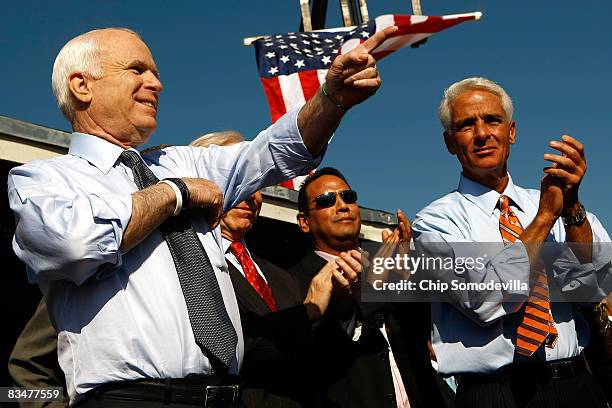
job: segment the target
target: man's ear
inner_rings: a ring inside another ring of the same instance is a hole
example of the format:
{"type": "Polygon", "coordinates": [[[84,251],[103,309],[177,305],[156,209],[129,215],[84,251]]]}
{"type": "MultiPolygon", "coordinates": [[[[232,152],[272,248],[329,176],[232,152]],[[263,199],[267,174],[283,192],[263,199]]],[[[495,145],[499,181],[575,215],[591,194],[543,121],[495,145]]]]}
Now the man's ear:
{"type": "Polygon", "coordinates": [[[444,139],[446,147],[448,151],[451,155],[456,155],[456,151],[455,140],[453,136],[448,132],[444,130],[443,136],[444,134],[444,139]]]}
{"type": "Polygon", "coordinates": [[[516,140],[516,125],[515,121],[512,121],[510,126],[509,139],[509,144],[515,144],[516,140]]]}
{"type": "Polygon", "coordinates": [[[85,104],[90,104],[92,97],[92,89],[93,79],[89,76],[84,73],[80,72],[74,72],[69,75],[68,84],[69,90],[72,96],[80,103],[85,104]]]}
{"type": "Polygon", "coordinates": [[[304,213],[298,213],[297,216],[297,223],[300,229],[305,233],[309,233],[309,229],[310,231],[308,220],[304,213]]]}

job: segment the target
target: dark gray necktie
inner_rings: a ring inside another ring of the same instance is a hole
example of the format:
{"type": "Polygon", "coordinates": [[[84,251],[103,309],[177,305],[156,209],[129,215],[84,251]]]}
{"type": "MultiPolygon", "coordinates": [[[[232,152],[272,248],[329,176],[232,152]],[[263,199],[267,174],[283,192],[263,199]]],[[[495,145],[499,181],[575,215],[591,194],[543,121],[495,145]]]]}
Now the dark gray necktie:
{"type": "MultiPolygon", "coordinates": [[[[187,307],[190,321],[197,344],[204,350],[215,372],[226,371],[235,353],[237,342],[237,335],[226,310],[220,289],[211,264],[206,252],[192,227],[191,223],[186,215],[181,215],[169,218],[158,227],[164,236],[173,258],[187,307]]],[[[137,153],[126,149],[118,159],[132,170],[135,182],[140,189],[156,184],[159,180],[145,164],[137,153]]]]}

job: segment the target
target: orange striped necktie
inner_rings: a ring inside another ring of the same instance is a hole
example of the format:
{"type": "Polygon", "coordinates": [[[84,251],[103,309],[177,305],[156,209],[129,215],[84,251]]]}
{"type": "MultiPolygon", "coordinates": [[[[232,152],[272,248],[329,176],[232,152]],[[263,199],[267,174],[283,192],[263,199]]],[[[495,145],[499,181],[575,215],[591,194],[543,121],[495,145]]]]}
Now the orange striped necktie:
{"type": "MultiPolygon", "coordinates": [[[[524,311],[522,320],[517,330],[517,339],[516,348],[519,354],[530,358],[543,342],[546,347],[554,348],[558,335],[550,310],[549,292],[546,273],[542,271],[536,271],[535,282],[532,282],[532,288],[529,296],[524,305],[524,311]]],[[[499,227],[504,243],[514,243],[520,236],[523,231],[520,221],[511,208],[509,197],[501,195],[499,201],[500,214],[499,227]]]]}

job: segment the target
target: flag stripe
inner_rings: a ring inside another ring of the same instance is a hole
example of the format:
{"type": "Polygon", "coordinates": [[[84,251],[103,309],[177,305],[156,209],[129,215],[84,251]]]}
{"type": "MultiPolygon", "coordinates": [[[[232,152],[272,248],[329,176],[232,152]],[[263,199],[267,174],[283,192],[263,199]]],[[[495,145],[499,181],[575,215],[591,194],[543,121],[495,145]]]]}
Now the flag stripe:
{"type": "Polygon", "coordinates": [[[287,111],[288,111],[303,104],[305,101],[304,95],[301,89],[301,83],[300,78],[298,73],[285,76],[278,76],[279,80],[280,86],[282,93],[282,98],[287,111]],[[297,92],[292,90],[300,90],[297,92]]]}
{"type": "Polygon", "coordinates": [[[287,112],[284,101],[278,77],[267,78],[261,77],[261,81],[268,100],[272,121],[274,122],[287,112]]]}
{"type": "Polygon", "coordinates": [[[305,100],[309,100],[314,95],[321,85],[319,81],[318,73],[315,69],[311,71],[303,71],[298,74],[300,81],[303,94],[305,100]]]}

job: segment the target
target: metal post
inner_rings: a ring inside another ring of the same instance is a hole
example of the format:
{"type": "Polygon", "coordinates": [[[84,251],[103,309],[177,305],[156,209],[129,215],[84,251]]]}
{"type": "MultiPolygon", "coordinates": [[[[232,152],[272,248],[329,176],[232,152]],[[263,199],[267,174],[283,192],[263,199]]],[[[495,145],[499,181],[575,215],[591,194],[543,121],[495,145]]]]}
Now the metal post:
{"type": "Polygon", "coordinates": [[[308,32],[312,31],[312,24],[310,10],[310,4],[309,0],[300,0],[300,4],[302,19],[303,30],[304,32],[308,32]]]}

